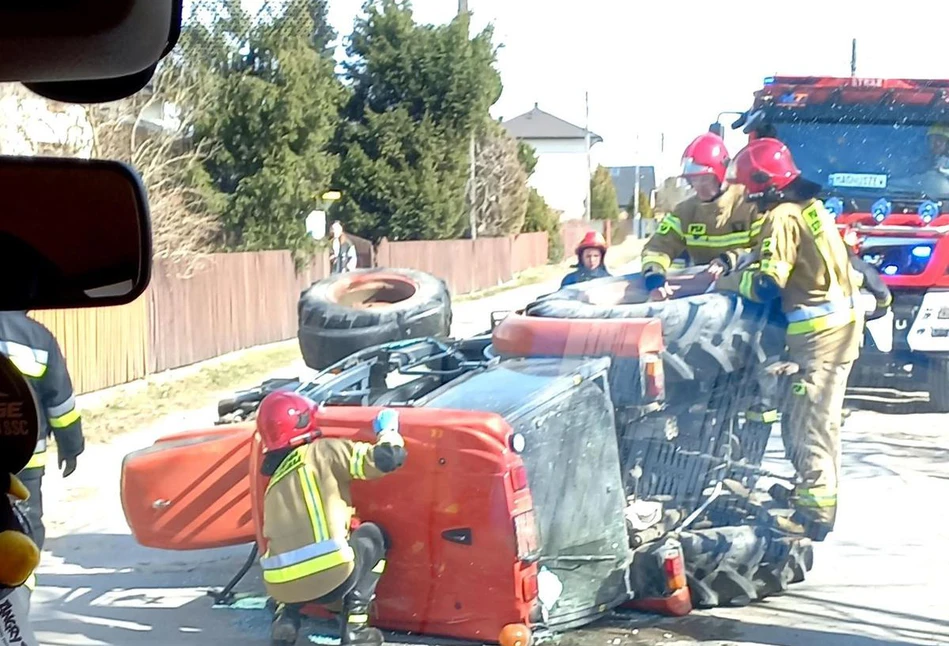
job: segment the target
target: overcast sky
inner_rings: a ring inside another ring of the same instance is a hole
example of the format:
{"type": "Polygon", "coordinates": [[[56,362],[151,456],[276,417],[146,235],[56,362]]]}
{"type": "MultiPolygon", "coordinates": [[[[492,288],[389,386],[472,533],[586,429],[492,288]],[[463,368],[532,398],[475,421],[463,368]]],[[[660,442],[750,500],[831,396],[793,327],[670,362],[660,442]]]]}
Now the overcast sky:
{"type": "MultiPolygon", "coordinates": [[[[721,3],[707,0],[585,0],[578,2],[547,0],[468,0],[476,29],[494,23],[504,92],[491,114],[508,119],[531,109],[536,101],[544,110],[582,126],[584,122],[584,91],[590,91],[590,128],[605,139],[596,149],[598,160],[608,165],[654,164],[673,170],[685,145],[724,110],[744,110],[750,105],[752,94],[769,74],[849,76],[851,38],[858,38],[858,76],[875,77],[949,78],[948,11],[938,0],[904,0],[874,4],[849,0],[800,0],[782,3],[742,0],[721,3]],[[665,136],[665,154],[659,154],[663,132],[665,136]],[[782,4],[789,13],[778,13],[782,4]]],[[[457,0],[413,0],[417,22],[444,23],[457,12],[457,0]]],[[[342,36],[348,35],[364,0],[330,0],[330,21],[342,36]]],[[[736,149],[742,140],[736,137],[728,141],[736,149]]]]}

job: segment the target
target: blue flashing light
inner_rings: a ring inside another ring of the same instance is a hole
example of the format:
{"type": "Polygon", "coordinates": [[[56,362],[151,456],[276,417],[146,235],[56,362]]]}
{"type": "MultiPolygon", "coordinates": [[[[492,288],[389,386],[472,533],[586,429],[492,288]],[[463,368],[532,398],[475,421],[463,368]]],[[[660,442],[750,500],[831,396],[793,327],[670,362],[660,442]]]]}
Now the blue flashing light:
{"type": "Polygon", "coordinates": [[[929,258],[932,254],[933,249],[931,246],[923,245],[914,247],[911,252],[914,257],[921,258],[929,258]]]}
{"type": "Polygon", "coordinates": [[[881,198],[874,202],[871,208],[871,212],[874,218],[879,222],[886,218],[886,217],[892,213],[892,203],[885,198],[881,198]]]}
{"type": "Polygon", "coordinates": [[[771,76],[764,78],[764,85],[771,85],[775,83],[775,77],[771,76]]]}
{"type": "Polygon", "coordinates": [[[885,275],[892,276],[896,274],[898,270],[897,266],[893,265],[888,265],[883,268],[883,272],[885,275]]]}
{"type": "Polygon", "coordinates": [[[844,210],[844,203],[839,197],[831,197],[824,202],[825,208],[836,218],[842,215],[844,210]]]}
{"type": "Polygon", "coordinates": [[[924,200],[919,206],[917,212],[920,217],[927,223],[931,222],[941,212],[938,204],[930,200],[924,200]]]}

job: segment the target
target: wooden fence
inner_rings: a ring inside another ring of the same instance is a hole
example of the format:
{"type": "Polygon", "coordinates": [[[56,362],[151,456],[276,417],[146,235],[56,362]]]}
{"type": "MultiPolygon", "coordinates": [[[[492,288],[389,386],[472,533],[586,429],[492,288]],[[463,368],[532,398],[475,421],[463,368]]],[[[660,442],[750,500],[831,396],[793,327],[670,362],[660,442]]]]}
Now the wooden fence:
{"type": "Polygon", "coordinates": [[[300,292],[304,287],[328,274],[328,261],[323,255],[300,276],[295,273],[291,255],[285,251],[265,251],[253,253],[216,254],[210,257],[208,265],[188,279],[177,278],[166,265],[156,266],[149,290],[150,328],[148,372],[152,373],[187,365],[237,350],[293,337],[297,330],[296,308],[300,292]]]}
{"type": "MultiPolygon", "coordinates": [[[[249,253],[212,254],[189,278],[180,277],[169,263],[155,261],[151,284],[144,295],[131,304],[119,307],[72,310],[33,311],[30,315],[49,327],[62,347],[76,392],[82,394],[136,380],[154,373],[191,364],[248,347],[294,338],[297,331],[297,305],[301,291],[330,272],[328,257],[322,254],[301,271],[296,271],[289,251],[265,251],[249,253]]],[[[532,233],[509,238],[383,243],[374,252],[376,266],[403,267],[423,270],[445,279],[455,295],[490,287],[511,279],[519,271],[547,263],[547,233],[532,233]]]]}
{"type": "Polygon", "coordinates": [[[384,240],[376,247],[375,265],[382,267],[403,267],[417,269],[437,276],[445,280],[453,294],[463,294],[495,286],[511,280],[515,274],[531,267],[547,264],[547,235],[544,231],[503,238],[480,238],[476,240],[419,241],[391,242],[384,240]]]}

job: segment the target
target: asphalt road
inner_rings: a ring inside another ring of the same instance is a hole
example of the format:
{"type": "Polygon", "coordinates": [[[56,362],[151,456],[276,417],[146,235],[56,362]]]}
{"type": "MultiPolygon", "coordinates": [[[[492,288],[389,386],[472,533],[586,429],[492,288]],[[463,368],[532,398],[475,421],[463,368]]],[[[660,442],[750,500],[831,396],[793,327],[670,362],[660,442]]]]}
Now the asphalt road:
{"type": "MultiPolygon", "coordinates": [[[[945,416],[909,414],[899,407],[875,406],[876,410],[857,410],[844,427],[844,487],[837,529],[827,542],[817,545],[814,570],[787,594],[750,607],[699,612],[677,621],[626,612],[556,639],[560,646],[687,644],[767,644],[775,646],[877,646],[907,644],[949,644],[949,514],[945,508],[949,499],[949,425],[945,416]]],[[[75,475],[64,481],[53,472],[44,483],[48,537],[33,608],[32,623],[42,644],[80,646],[108,645],[257,646],[268,643],[268,614],[265,609],[214,608],[205,591],[223,584],[240,566],[248,551],[245,547],[199,552],[167,552],[139,547],[130,535],[118,501],[120,458],[165,433],[210,422],[215,414],[211,408],[182,414],[115,440],[110,446],[90,446],[75,475]]],[[[485,329],[490,310],[519,308],[532,296],[550,290],[551,284],[518,289],[481,301],[459,304],[455,314],[456,334],[470,334],[485,329]]],[[[788,472],[775,436],[769,456],[773,470],[788,472]]],[[[256,567],[241,584],[239,591],[261,594],[256,567]]],[[[445,644],[446,640],[429,640],[393,635],[392,642],[445,644]]]]}

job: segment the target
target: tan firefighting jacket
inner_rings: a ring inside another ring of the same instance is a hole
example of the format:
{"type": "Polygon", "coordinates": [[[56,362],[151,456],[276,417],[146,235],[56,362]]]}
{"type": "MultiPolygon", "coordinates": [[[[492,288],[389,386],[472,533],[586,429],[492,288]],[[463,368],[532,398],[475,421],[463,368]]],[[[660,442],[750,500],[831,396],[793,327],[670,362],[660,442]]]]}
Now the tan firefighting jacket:
{"type": "Polygon", "coordinates": [[[686,250],[695,264],[706,264],[717,258],[722,258],[731,267],[735,267],[740,254],[748,251],[757,244],[763,222],[754,203],[746,200],[744,186],[731,184],[716,201],[704,202],[693,196],[678,204],[672,212],[663,218],[656,233],[647,242],[642,253],[642,269],[644,273],[665,273],[676,258],[686,250]]]}
{"type": "MultiPolygon", "coordinates": [[[[354,569],[354,552],[348,542],[350,525],[354,512],[351,501],[350,484],[353,479],[375,479],[386,474],[375,465],[373,456],[376,445],[344,439],[319,439],[297,448],[286,457],[274,473],[266,490],[263,507],[263,535],[267,542],[267,551],[261,561],[265,586],[268,594],[280,603],[298,603],[312,601],[333,591],[348,578],[354,569]]],[[[386,434],[386,442],[401,445],[403,439],[397,434],[386,434]]]]}
{"type": "Polygon", "coordinates": [[[782,308],[788,320],[787,345],[792,360],[803,365],[814,362],[845,363],[857,359],[863,330],[863,315],[855,299],[863,282],[863,275],[852,266],[847,249],[837,229],[833,218],[820,201],[812,200],[804,203],[783,202],[767,213],[757,253],[759,260],[746,268],[726,275],[717,281],[717,289],[735,291],[752,300],[759,300],[753,287],[760,276],[771,278],[780,287],[782,308]]]}

